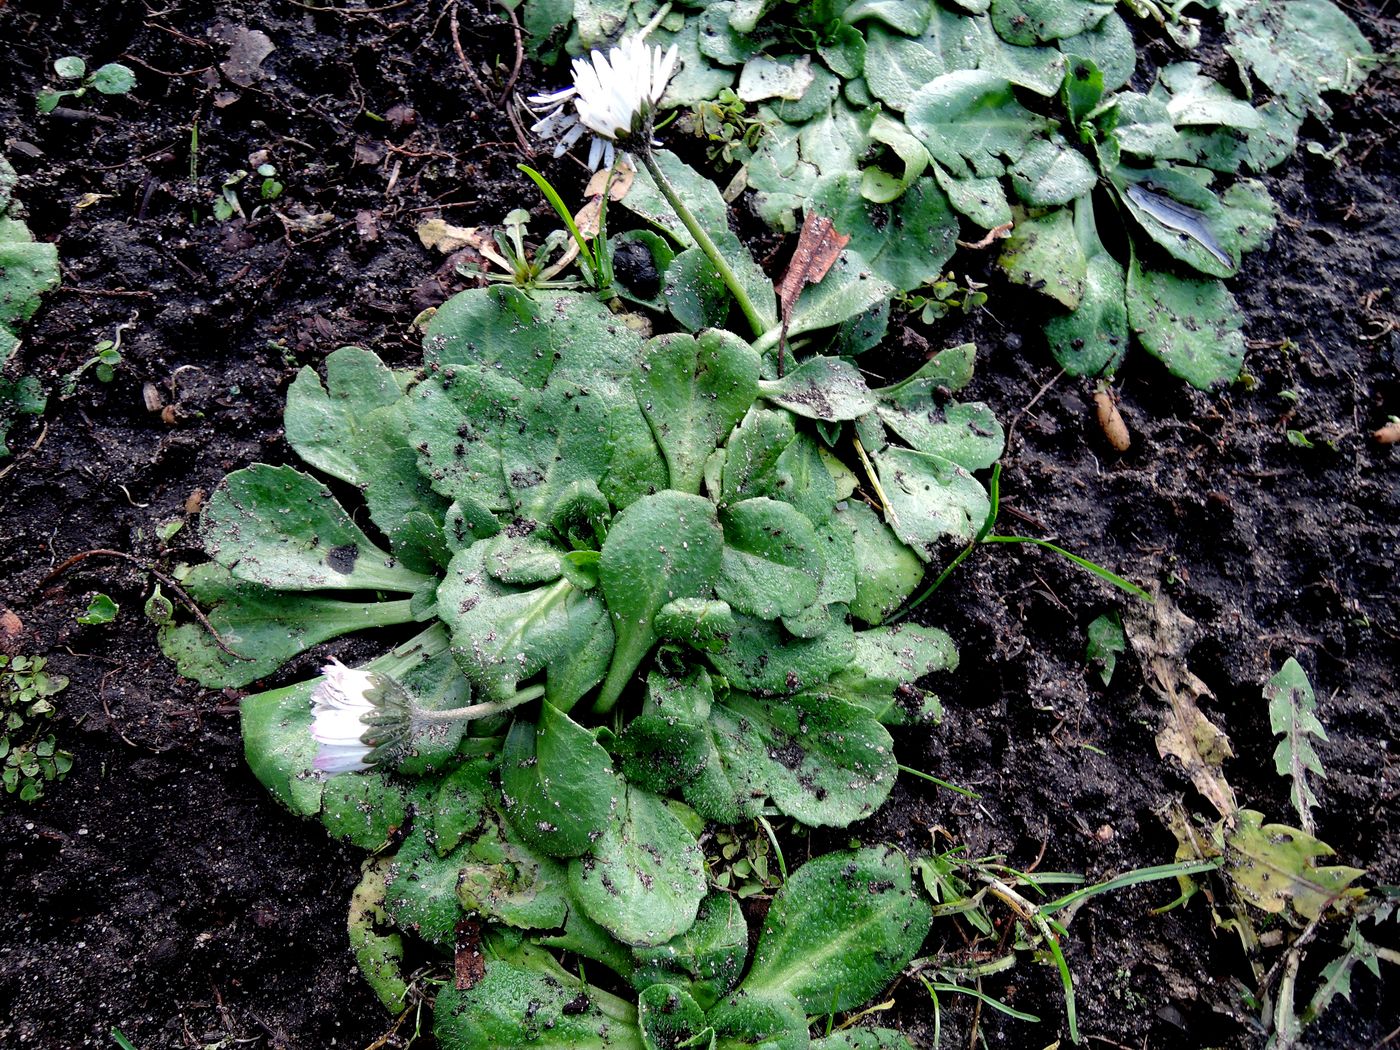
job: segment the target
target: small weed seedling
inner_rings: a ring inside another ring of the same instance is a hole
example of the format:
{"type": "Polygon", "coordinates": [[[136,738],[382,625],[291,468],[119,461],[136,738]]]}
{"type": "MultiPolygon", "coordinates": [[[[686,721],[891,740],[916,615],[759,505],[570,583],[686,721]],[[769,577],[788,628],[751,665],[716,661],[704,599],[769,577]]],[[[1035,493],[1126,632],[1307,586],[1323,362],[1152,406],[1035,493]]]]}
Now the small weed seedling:
{"type": "Polygon", "coordinates": [[[73,754],[57,748],[55,734],[43,730],[56,711],[51,698],[69,685],[66,676],[47,674],[45,657],[0,655],[0,748],[0,778],[7,794],[16,795],[23,801],[32,801],[42,797],[46,783],[63,780],[72,766],[73,754]]]}
{"type": "Polygon", "coordinates": [[[133,89],[136,83],[135,73],[128,67],[119,63],[106,63],[89,74],[84,60],[77,56],[66,56],[54,61],[54,70],[60,80],[76,85],[59,89],[44,89],[37,94],[36,101],[39,113],[52,113],[65,97],[81,98],[90,88],[103,95],[125,95],[133,89]]]}

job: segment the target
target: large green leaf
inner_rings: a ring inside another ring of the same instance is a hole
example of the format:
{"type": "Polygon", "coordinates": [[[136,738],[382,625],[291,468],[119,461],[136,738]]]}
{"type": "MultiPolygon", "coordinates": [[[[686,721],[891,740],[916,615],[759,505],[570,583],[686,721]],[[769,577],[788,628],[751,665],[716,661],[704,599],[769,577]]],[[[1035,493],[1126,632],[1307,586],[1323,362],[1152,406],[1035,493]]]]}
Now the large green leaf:
{"type": "Polygon", "coordinates": [[[605,710],[616,701],[656,639],[655,616],[662,607],[676,599],[710,597],[719,573],[724,539],[711,502],[701,497],[673,491],[663,491],[641,499],[615,517],[603,549],[599,568],[600,582],[617,641],[598,705],[605,710]]]}
{"type": "Polygon", "coordinates": [[[580,998],[580,985],[565,974],[525,968],[502,960],[488,960],[484,976],[469,989],[461,992],[448,983],[437,995],[433,1017],[433,1032],[442,1050],[501,1050],[506,1047],[533,1050],[645,1050],[636,1024],[604,1013],[586,993],[580,998]]]}
{"type": "Polygon", "coordinates": [[[761,996],[790,994],[810,1013],[848,1010],[861,1005],[881,990],[918,951],[932,924],[932,907],[914,890],[909,860],[899,850],[887,846],[818,856],[791,875],[771,904],[743,990],[761,996]]]}
{"type": "Polygon", "coordinates": [[[643,369],[638,378],[638,395],[652,431],[666,458],[670,476],[670,488],[687,493],[699,493],[705,460],[743,417],[758,395],[759,358],[748,344],[727,332],[712,330],[695,337],[675,335],[657,337],[648,343],[643,369]]]}
{"type": "Polygon", "coordinates": [[[1043,215],[1032,217],[1017,212],[1015,228],[1006,240],[998,262],[1012,282],[1040,291],[1072,311],[1078,307],[1085,291],[1087,263],[1082,247],[1076,237],[1071,212],[1064,208],[1056,208],[1043,215]]]}
{"type": "Polygon", "coordinates": [[[1113,4],[1083,0],[992,0],[990,16],[998,33],[1008,42],[1020,46],[1028,46],[1038,42],[1073,36],[1096,25],[1113,10],[1113,4]]]}
{"type": "Polygon", "coordinates": [[[1251,0],[1225,0],[1220,4],[1230,42],[1226,49],[1247,69],[1300,116],[1313,115],[1326,120],[1332,111],[1321,95],[1327,91],[1355,92],[1374,64],[1374,53],[1369,43],[1348,16],[1330,0],[1290,0],[1286,3],[1256,3],[1251,0]]]}
{"type": "Polygon", "coordinates": [[[1121,166],[1112,175],[1123,202],[1143,230],[1174,257],[1205,274],[1220,277],[1234,276],[1242,253],[1257,247],[1274,224],[1272,202],[1260,183],[1239,183],[1222,198],[1205,186],[1212,173],[1183,167],[1159,167],[1144,171],[1121,166]]]}
{"type": "Polygon", "coordinates": [[[740,501],[722,510],[720,517],[725,539],[720,569],[714,584],[716,594],[737,611],[769,619],[795,615],[815,602],[822,573],[817,536],[809,520],[788,503],[765,498],[740,501]]]}
{"type": "Polygon", "coordinates": [[[916,451],[937,455],[969,471],[985,469],[1000,459],[1004,446],[1004,432],[992,411],[980,402],[964,403],[950,401],[940,407],[931,398],[912,388],[906,388],[882,399],[877,410],[878,417],[916,451]]]}
{"type": "Polygon", "coordinates": [[[452,632],[454,651],[465,674],[494,698],[508,698],[519,682],[546,671],[546,698],[555,706],[565,711],[603,678],[611,655],[613,632],[608,613],[595,590],[581,591],[566,579],[524,590],[493,579],[484,562],[493,542],[484,539],[455,555],[438,590],[438,614],[452,632]]]}
{"type": "Polygon", "coordinates": [[[708,1014],[707,1019],[715,1031],[717,1050],[807,1050],[811,1044],[807,1018],[800,1004],[793,996],[784,994],[760,994],[741,989],[720,1003],[708,1014]]]}
{"type": "Polygon", "coordinates": [[[760,381],[759,386],[765,400],[782,406],[795,415],[819,420],[838,421],[855,419],[874,408],[875,401],[858,369],[845,359],[832,357],[809,357],[779,379],[760,381]]]}
{"type": "Polygon", "coordinates": [[[839,519],[851,529],[854,540],[854,554],[857,567],[854,598],[850,603],[850,614],[867,623],[879,624],[903,604],[924,578],[924,566],[920,559],[866,503],[851,501],[839,513],[839,519]]]}
{"type": "Polygon", "coordinates": [[[990,502],[985,490],[969,471],[942,457],[912,450],[890,447],[874,458],[877,472],[889,505],[889,523],[899,537],[928,562],[937,557],[937,546],[944,538],[966,542],[973,538],[990,511],[990,502]]]}
{"type": "Polygon", "coordinates": [[[954,176],[963,177],[969,165],[976,175],[984,177],[1004,174],[1008,163],[1015,164],[1031,141],[1048,125],[1016,101],[1010,81],[987,71],[965,70],[942,75],[920,89],[909,102],[905,121],[938,161],[947,166],[954,176]]]}
{"type": "Polygon", "coordinates": [[[1135,257],[1130,265],[1127,282],[1127,305],[1129,321],[1145,349],[1163,361],[1172,373],[1201,389],[1238,378],[1245,350],[1242,332],[1242,317],[1233,296],[1221,281],[1183,278],[1166,272],[1144,269],[1135,257]]]}
{"type": "Polygon", "coordinates": [[[570,861],[570,883],[574,896],[587,915],[619,940],[628,945],[660,945],[691,927],[706,889],[701,852],[695,838],[658,796],[628,785],[624,790],[604,831],[587,855],[570,861]]]}
{"type": "Polygon", "coordinates": [[[293,468],[257,464],[228,475],[208,503],[203,516],[203,537],[207,553],[235,576],[273,589],[290,591],[352,589],[414,592],[431,580],[407,568],[376,545],[355,525],[325,486],[293,468]]]}
{"type": "Polygon", "coordinates": [[[916,683],[925,676],[940,671],[956,669],[958,662],[958,653],[950,637],[940,629],[906,623],[892,627],[862,631],[855,633],[855,659],[832,678],[831,687],[833,691],[868,710],[883,723],[892,725],[933,721],[942,716],[938,698],[919,689],[916,683]]]}
{"type": "Polygon", "coordinates": [[[506,739],[501,759],[502,804],[507,817],[525,843],[550,856],[564,858],[583,855],[606,826],[620,786],[613,773],[611,758],[588,731],[546,702],[541,706],[537,721],[516,718],[506,739]]]}
{"type": "Polygon", "coordinates": [[[733,692],[712,709],[710,723],[722,762],[739,797],[768,796],[779,811],[810,826],[845,826],[874,812],[890,793],[897,770],[890,735],[866,709],[833,696],[805,692],[777,703],[733,692]]]}
{"type": "Polygon", "coordinates": [[[1126,276],[1121,265],[1102,246],[1095,227],[1092,195],[1086,195],[1074,204],[1074,226],[1082,251],[1087,259],[1083,295],[1077,309],[1048,321],[1045,327],[1047,341],[1058,363],[1073,376],[1096,375],[1114,372],[1121,362],[1129,344],[1128,313],[1126,303],[1126,276]]]}
{"type": "Polygon", "coordinates": [[[711,665],[737,687],[765,694],[787,694],[820,687],[835,671],[849,660],[853,650],[852,632],[842,609],[833,606],[828,612],[830,624],[821,634],[796,637],[780,623],[738,614],[734,617],[735,627],[728,644],[723,650],[706,654],[711,665]]]}

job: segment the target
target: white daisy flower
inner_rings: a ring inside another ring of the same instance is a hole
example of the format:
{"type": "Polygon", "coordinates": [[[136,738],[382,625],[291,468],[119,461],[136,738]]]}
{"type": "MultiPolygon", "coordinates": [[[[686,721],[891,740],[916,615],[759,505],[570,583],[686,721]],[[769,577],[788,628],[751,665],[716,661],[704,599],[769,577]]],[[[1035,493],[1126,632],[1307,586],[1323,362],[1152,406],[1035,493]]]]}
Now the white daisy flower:
{"type": "Polygon", "coordinates": [[[678,65],[678,50],[674,44],[667,50],[645,44],[642,33],[625,38],[606,53],[594,49],[588,57],[573,59],[574,86],[555,93],[530,96],[529,103],[549,110],[531,129],[536,135],[548,139],[559,138],[553,154],[558,158],[588,132],[592,134],[588,166],[593,169],[614,164],[616,146],[649,129],[651,117],[678,65]]]}
{"type": "Polygon", "coordinates": [[[315,688],[311,698],[313,719],[310,733],[319,746],[314,762],[315,769],[330,773],[337,773],[364,770],[371,767],[370,753],[378,743],[374,739],[376,731],[365,719],[378,713],[378,705],[369,694],[378,692],[377,676],[363,670],[349,668],[334,658],[323,669],[324,678],[315,688]]]}

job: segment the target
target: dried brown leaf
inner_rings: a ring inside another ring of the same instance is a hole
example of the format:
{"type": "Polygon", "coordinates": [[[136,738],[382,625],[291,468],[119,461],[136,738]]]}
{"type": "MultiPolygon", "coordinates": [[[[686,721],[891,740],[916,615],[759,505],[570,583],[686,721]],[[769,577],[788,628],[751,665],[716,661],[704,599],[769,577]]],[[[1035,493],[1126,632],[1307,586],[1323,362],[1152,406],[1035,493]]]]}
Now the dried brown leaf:
{"type": "Polygon", "coordinates": [[[818,283],[829,270],[851,237],[838,233],[829,218],[808,211],[793,256],[786,273],[776,289],[785,330],[797,299],[805,285],[818,283]]]}
{"type": "MultiPolygon", "coordinates": [[[[611,173],[612,178],[609,188],[609,196],[612,201],[619,201],[625,198],[633,183],[636,173],[634,169],[623,164],[611,173]]],[[[593,174],[585,189],[585,196],[595,199],[602,197],[604,185],[610,173],[606,167],[593,174]]]]}
{"type": "Polygon", "coordinates": [[[1186,666],[1186,657],[1198,626],[1161,593],[1150,607],[1136,606],[1125,615],[1125,628],[1130,641],[1141,662],[1149,685],[1169,706],[1156,740],[1160,755],[1177,757],[1195,787],[1207,798],[1222,816],[1230,820],[1240,807],[1223,771],[1224,760],[1235,755],[1228,736],[1208,719],[1196,702],[1202,697],[1214,698],[1206,684],[1186,666]]]}
{"type": "Polygon", "coordinates": [[[453,225],[440,218],[432,218],[424,221],[417,226],[416,233],[424,247],[447,254],[465,247],[480,249],[485,240],[477,227],[462,227],[453,225]]]}

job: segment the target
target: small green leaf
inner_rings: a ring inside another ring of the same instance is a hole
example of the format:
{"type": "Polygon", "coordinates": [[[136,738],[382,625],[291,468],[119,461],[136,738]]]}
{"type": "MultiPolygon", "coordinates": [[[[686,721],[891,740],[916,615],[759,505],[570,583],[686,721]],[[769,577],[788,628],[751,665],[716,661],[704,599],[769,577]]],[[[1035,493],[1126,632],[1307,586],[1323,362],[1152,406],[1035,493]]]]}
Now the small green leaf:
{"type": "Polygon", "coordinates": [[[796,998],[786,994],[760,994],[741,989],[717,1005],[706,1017],[715,1031],[717,1045],[727,1050],[808,1050],[810,1043],[807,1018],[796,998]]]}
{"type": "Polygon", "coordinates": [[[546,702],[541,707],[537,723],[516,718],[505,742],[500,769],[504,813],[527,844],[551,857],[566,858],[583,855],[606,826],[621,785],[613,775],[611,759],[591,733],[546,702]]]}
{"type": "Polygon", "coordinates": [[[136,84],[135,73],[128,67],[119,63],[107,63],[95,70],[91,78],[91,84],[100,93],[107,95],[121,95],[130,92],[136,84]]]}
{"type": "Polygon", "coordinates": [[[938,545],[944,538],[966,542],[973,539],[991,507],[986,491],[970,472],[944,457],[912,450],[890,447],[874,457],[879,478],[889,503],[889,523],[899,537],[927,562],[936,559],[938,545]]]}
{"type": "Polygon", "coordinates": [[[1087,193],[1097,184],[1098,175],[1081,153],[1057,137],[1052,139],[1041,139],[1030,146],[1010,172],[1014,189],[1022,201],[1033,208],[1065,205],[1087,193]]]}
{"type": "Polygon", "coordinates": [[[1087,634],[1088,638],[1085,659],[1091,666],[1096,665],[1103,685],[1108,687],[1115,672],[1117,655],[1126,652],[1127,646],[1126,635],[1119,616],[1115,613],[1100,615],[1090,623],[1087,634]]]}
{"type": "Polygon", "coordinates": [[[808,1013],[838,1012],[859,1006],[879,992],[918,951],[932,924],[932,908],[914,889],[909,861],[901,851],[885,846],[824,855],[808,862],[788,879],[771,904],[743,991],[762,996],[793,995],[808,1013]]]}
{"type": "Polygon", "coordinates": [[[1310,831],[1313,825],[1311,809],[1319,803],[1309,783],[1309,774],[1323,779],[1326,773],[1309,737],[1327,741],[1327,735],[1316,715],[1316,701],[1312,687],[1301,665],[1291,656],[1264,687],[1264,697],[1267,701],[1272,733],[1282,736],[1274,753],[1277,774],[1291,779],[1290,800],[1298,813],[1303,828],[1310,831]]]}
{"type": "Polygon", "coordinates": [[[77,79],[83,77],[86,71],[86,62],[78,56],[64,56],[54,61],[53,66],[55,73],[62,79],[77,79]]]}
{"type": "Polygon", "coordinates": [[[777,704],[734,692],[712,709],[710,723],[722,765],[740,797],[770,797],[779,811],[810,826],[845,826],[874,812],[889,794],[897,771],[889,732],[863,708],[834,696],[801,693],[777,704]]]}
{"type": "Polygon", "coordinates": [[[722,510],[720,518],[725,538],[720,571],[714,582],[715,593],[735,610],[770,620],[796,614],[816,601],[821,576],[816,534],[809,520],[789,504],[764,497],[738,502],[722,510]]]}
{"type": "Polygon", "coordinates": [[[76,617],[76,622],[87,625],[101,625],[113,622],[119,611],[119,605],[104,593],[98,592],[92,596],[85,612],[76,617]]]}

